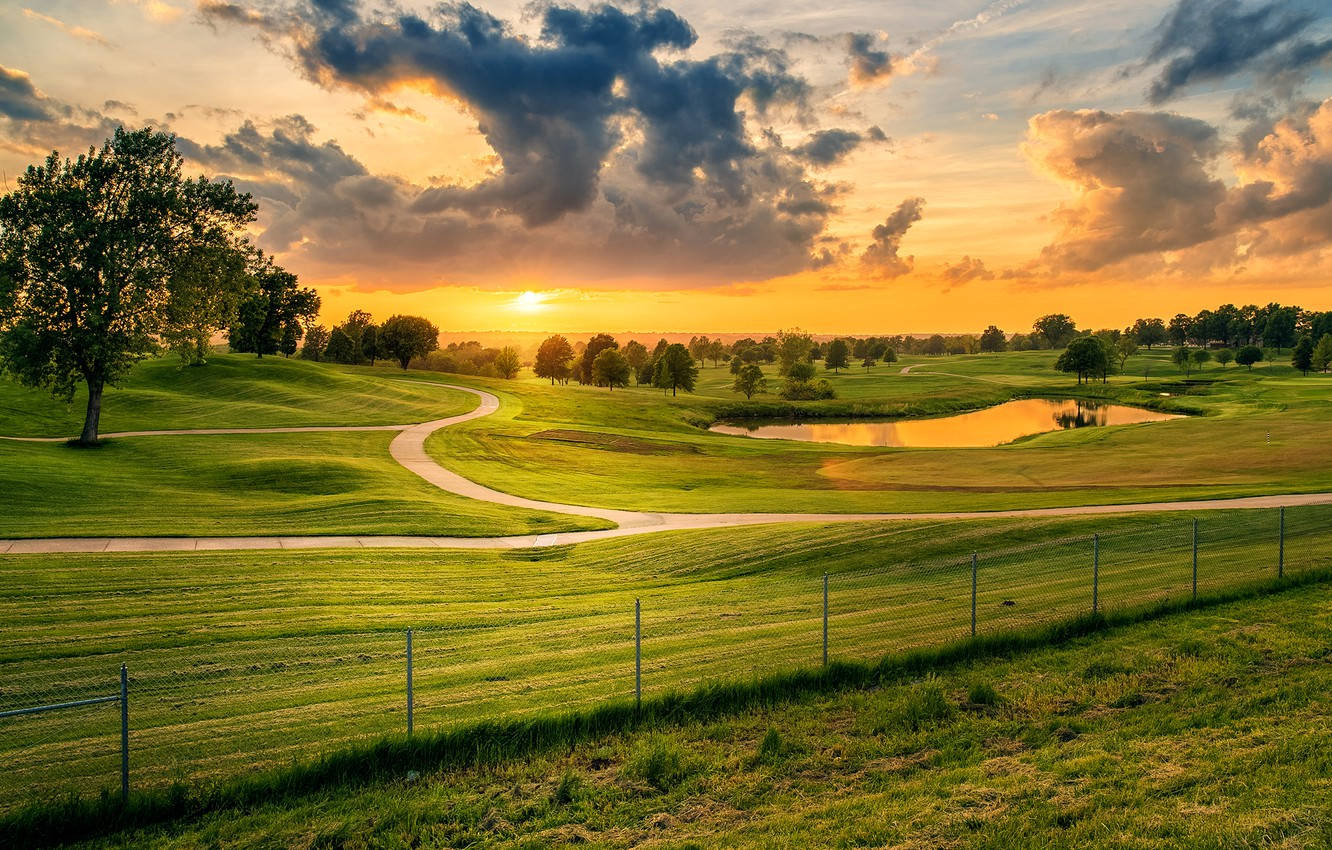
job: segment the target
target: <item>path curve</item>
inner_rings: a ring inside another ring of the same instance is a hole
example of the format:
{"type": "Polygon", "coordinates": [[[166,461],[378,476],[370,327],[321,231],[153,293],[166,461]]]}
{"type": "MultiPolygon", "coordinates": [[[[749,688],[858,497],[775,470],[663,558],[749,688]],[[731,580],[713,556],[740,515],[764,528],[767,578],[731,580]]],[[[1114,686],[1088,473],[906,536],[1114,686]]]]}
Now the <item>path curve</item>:
{"type": "MultiPolygon", "coordinates": [[[[479,406],[465,413],[413,425],[304,427],[241,429],[206,429],[146,432],[122,432],[105,436],[133,436],[340,431],[400,431],[389,446],[394,460],[435,487],[460,496],[513,507],[598,518],[617,524],[613,529],[490,537],[451,537],[386,535],[304,536],[43,538],[0,540],[0,554],[102,552],[149,552],[272,549],[424,547],[433,548],[500,549],[563,545],[670,530],[710,529],[777,523],[834,523],[880,521],[924,521],[1073,516],[1150,512],[1170,512],[1287,507],[1332,504],[1332,493],[1272,495],[1222,499],[980,511],[906,513],[652,513],[574,505],[529,499],[490,488],[445,469],[425,451],[425,441],[438,430],[494,414],[499,409],[499,399],[490,392],[453,384],[421,382],[478,396],[479,406]]],[[[8,438],[56,443],[64,438],[8,438]]]]}

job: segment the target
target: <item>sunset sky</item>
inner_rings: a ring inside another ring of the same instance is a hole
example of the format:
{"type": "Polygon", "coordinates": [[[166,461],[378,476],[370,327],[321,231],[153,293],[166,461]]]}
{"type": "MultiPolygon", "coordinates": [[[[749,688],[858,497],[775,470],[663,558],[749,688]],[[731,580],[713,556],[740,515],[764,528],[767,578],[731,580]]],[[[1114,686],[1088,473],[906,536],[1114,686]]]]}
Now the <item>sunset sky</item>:
{"type": "Polygon", "coordinates": [[[1326,2],[1166,2],[755,0],[624,5],[356,3],[351,0],[0,0],[0,164],[9,179],[53,149],[75,154],[122,125],[171,129],[191,170],[230,178],[262,204],[254,240],[323,294],[327,321],[362,306],[378,316],[419,312],[449,330],[761,331],[796,325],[821,333],[1025,330],[1039,313],[1068,312],[1085,327],[1122,326],[1137,318],[1236,303],[1279,301],[1332,310],[1332,12],[1326,2]]]}

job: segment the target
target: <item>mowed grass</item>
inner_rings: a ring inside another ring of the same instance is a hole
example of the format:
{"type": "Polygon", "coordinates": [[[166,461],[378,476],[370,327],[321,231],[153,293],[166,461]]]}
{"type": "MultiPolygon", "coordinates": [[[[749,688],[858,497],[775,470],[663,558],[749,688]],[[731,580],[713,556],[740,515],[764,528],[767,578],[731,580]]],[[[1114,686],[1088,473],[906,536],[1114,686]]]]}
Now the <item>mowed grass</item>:
{"type": "Polygon", "coordinates": [[[734,413],[791,410],[771,396],[723,400],[730,377],[724,368],[704,368],[697,396],[671,398],[645,388],[611,392],[593,387],[552,387],[533,379],[485,384],[503,398],[499,414],[435,434],[427,444],[436,457],[464,475],[499,489],[535,498],[559,498],[581,504],[663,511],[901,511],[976,510],[1225,497],[1332,489],[1332,442],[1325,438],[1332,411],[1332,375],[1302,375],[1286,366],[1265,365],[1254,370],[1209,368],[1186,384],[1161,351],[1131,357],[1126,374],[1082,388],[1052,369],[1055,353],[1043,352],[910,359],[919,365],[905,376],[896,365],[827,376],[842,394],[838,400],[804,405],[807,415],[926,415],[989,405],[1020,396],[1097,399],[1199,414],[1170,422],[1052,432],[993,448],[929,449],[876,449],[709,434],[699,426],[734,413]]]}
{"type": "MultiPolygon", "coordinates": [[[[292,551],[145,555],[0,556],[0,616],[7,625],[0,639],[0,708],[86,698],[114,691],[121,662],[130,668],[134,783],[150,789],[175,780],[204,785],[405,730],[405,628],[414,627],[416,728],[427,732],[490,719],[530,716],[631,698],[634,679],[633,600],[642,602],[644,694],[648,699],[676,689],[817,665],[821,660],[822,573],[829,572],[829,650],[833,661],[874,661],[886,655],[966,639],[970,624],[970,552],[978,552],[977,633],[988,637],[1069,620],[1092,610],[1092,532],[1100,533],[1099,607],[1113,613],[1191,594],[1191,522],[1184,516],[1129,516],[1096,519],[780,526],[668,534],[542,550],[484,551],[292,551]]],[[[116,781],[115,711],[103,706],[5,722],[0,741],[0,799],[11,808],[39,795],[95,791],[116,781]]],[[[1246,586],[1276,576],[1276,513],[1233,512],[1203,517],[1199,581],[1201,593],[1246,586]]],[[[1286,569],[1291,575],[1332,564],[1332,508],[1287,511],[1286,569]]]]}
{"type": "MultiPolygon", "coordinates": [[[[155,358],[140,362],[121,385],[106,390],[100,423],[102,432],[185,429],[408,424],[459,414],[475,407],[475,397],[417,380],[402,380],[400,369],[349,367],[284,358],[218,353],[204,367],[182,367],[175,357],[155,358]]],[[[49,437],[78,436],[83,423],[87,394],[81,389],[68,406],[41,389],[26,388],[7,378],[0,378],[0,435],[49,437]]],[[[440,375],[438,381],[448,383],[448,377],[440,375]]]]}
{"type": "Polygon", "coordinates": [[[1112,630],[1048,649],[960,664],[922,678],[770,705],[752,711],[609,736],[519,760],[289,798],[111,837],[95,846],[177,848],[230,846],[315,847],[704,847],[745,848],[794,847],[1325,847],[1332,843],[1332,748],[1332,664],[1332,600],[1319,585],[1112,630]]]}
{"type": "Polygon", "coordinates": [[[452,495],[429,484],[391,460],[388,447],[396,432],[318,432],[314,433],[142,437],[111,440],[98,449],[73,449],[61,444],[18,443],[0,440],[0,491],[6,494],[4,510],[0,510],[0,538],[36,537],[317,535],[324,534],[487,536],[608,527],[608,523],[594,519],[509,508],[452,495]]]}

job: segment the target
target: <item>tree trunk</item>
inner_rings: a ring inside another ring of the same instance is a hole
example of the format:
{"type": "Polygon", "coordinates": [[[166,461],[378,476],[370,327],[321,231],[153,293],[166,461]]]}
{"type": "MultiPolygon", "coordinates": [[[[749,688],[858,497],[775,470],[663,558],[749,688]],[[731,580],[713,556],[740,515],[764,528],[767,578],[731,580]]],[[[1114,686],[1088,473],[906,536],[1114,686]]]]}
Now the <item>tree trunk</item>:
{"type": "Polygon", "coordinates": [[[85,421],[78,444],[87,446],[96,445],[98,441],[98,432],[103,391],[103,380],[88,379],[88,400],[85,421]]]}

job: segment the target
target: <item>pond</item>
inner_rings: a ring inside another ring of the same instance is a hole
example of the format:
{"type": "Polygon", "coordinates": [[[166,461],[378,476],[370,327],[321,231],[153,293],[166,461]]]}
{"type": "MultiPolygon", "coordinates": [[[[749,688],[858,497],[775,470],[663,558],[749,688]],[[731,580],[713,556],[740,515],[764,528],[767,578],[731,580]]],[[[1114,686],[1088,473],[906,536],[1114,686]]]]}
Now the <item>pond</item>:
{"type": "Polygon", "coordinates": [[[1023,399],[1008,402],[980,410],[944,417],[886,421],[864,420],[826,420],[809,423],[758,421],[716,424],[709,428],[712,432],[760,438],[837,443],[860,446],[893,447],[993,447],[1027,436],[1058,430],[1164,421],[1183,417],[1129,406],[1070,400],[1023,399]]]}

